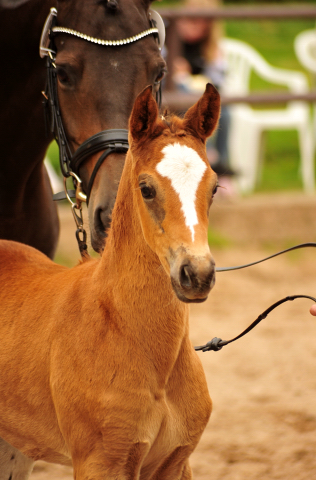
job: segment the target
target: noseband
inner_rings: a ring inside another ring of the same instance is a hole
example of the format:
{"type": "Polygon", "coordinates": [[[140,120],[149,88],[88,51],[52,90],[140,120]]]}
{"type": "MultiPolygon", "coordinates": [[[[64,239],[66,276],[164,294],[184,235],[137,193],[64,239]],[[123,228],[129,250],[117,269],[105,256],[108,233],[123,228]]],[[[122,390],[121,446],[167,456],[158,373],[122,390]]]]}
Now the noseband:
{"type": "MultiPolygon", "coordinates": [[[[71,29],[56,26],[57,10],[52,8],[43,28],[40,44],[40,57],[46,57],[47,81],[45,92],[43,92],[44,98],[45,118],[47,129],[54,134],[55,139],[59,147],[59,153],[60,165],[63,176],[67,178],[74,173],[79,178],[79,169],[81,165],[93,155],[101,151],[103,151],[95,166],[85,192],[87,205],[88,204],[94,180],[100,167],[107,157],[112,153],[126,153],[129,147],[128,140],[128,130],[124,129],[114,129],[102,131],[92,136],[88,139],[72,154],[65,132],[60,111],[57,88],[57,75],[55,62],[56,50],[53,39],[54,34],[63,33],[75,36],[89,42],[105,46],[118,46],[128,44],[139,40],[148,35],[155,34],[160,51],[165,38],[165,31],[163,22],[160,16],[157,12],[150,10],[150,17],[151,28],[140,33],[132,37],[120,40],[104,40],[95,38],[81,33],[71,29]]],[[[55,199],[60,199],[67,198],[66,194],[56,194],[55,199]]],[[[159,88],[156,99],[160,105],[161,93],[159,88]]],[[[84,198],[81,194],[81,200],[84,198]]]]}

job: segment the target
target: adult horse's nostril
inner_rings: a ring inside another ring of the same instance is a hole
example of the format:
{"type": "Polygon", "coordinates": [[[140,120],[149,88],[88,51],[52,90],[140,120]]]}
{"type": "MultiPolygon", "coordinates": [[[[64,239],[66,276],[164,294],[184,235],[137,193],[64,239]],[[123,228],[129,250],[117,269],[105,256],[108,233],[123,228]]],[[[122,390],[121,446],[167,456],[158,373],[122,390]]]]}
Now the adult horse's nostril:
{"type": "Polygon", "coordinates": [[[189,265],[182,265],[180,269],[180,283],[183,288],[190,288],[192,287],[192,283],[190,273],[190,269],[189,265]]]}
{"type": "Polygon", "coordinates": [[[110,217],[110,213],[109,208],[104,208],[100,207],[95,210],[94,221],[94,227],[96,232],[103,237],[105,237],[106,236],[106,232],[109,227],[111,222],[110,217]]]}
{"type": "Polygon", "coordinates": [[[102,252],[104,248],[108,230],[110,226],[111,221],[110,217],[110,213],[109,209],[105,210],[101,207],[98,207],[94,210],[93,221],[90,228],[91,241],[91,245],[93,249],[97,252],[102,252]]]}

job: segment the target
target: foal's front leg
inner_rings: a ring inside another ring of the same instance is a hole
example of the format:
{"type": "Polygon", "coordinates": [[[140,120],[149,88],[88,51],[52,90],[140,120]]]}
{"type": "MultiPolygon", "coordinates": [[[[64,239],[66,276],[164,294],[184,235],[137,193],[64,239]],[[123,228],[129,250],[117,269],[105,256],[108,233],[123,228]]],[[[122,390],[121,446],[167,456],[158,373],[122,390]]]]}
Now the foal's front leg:
{"type": "Polygon", "coordinates": [[[24,455],[18,450],[0,438],[0,480],[27,480],[32,471],[34,463],[32,459],[29,458],[24,455]]]}
{"type": "Polygon", "coordinates": [[[192,480],[192,473],[191,468],[189,464],[189,457],[193,450],[193,448],[191,445],[181,446],[175,449],[172,453],[164,462],[151,480],[192,480]]]}
{"type": "Polygon", "coordinates": [[[109,447],[108,452],[105,451],[104,444],[99,447],[95,447],[93,451],[88,454],[84,454],[73,456],[72,460],[74,471],[74,480],[139,480],[139,475],[144,458],[148,452],[149,448],[149,444],[145,442],[135,443],[115,452],[111,452],[112,449],[115,450],[115,441],[109,447]]]}

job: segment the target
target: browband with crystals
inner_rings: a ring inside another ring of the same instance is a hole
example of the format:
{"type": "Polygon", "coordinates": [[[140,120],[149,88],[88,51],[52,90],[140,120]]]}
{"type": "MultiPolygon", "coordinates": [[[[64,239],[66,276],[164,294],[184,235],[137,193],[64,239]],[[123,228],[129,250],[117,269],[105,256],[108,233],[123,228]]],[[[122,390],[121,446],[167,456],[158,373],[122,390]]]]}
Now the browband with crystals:
{"type": "Polygon", "coordinates": [[[64,33],[72,35],[93,43],[105,46],[116,46],[128,44],[136,41],[148,35],[156,33],[158,34],[159,32],[158,28],[151,28],[140,33],[132,37],[120,40],[104,40],[92,37],[71,29],[57,26],[52,28],[52,33],[64,33]]]}
{"type": "Polygon", "coordinates": [[[96,44],[106,46],[119,46],[129,44],[141,39],[150,34],[155,34],[157,39],[159,51],[160,49],[161,51],[165,40],[165,28],[164,23],[159,13],[154,10],[149,10],[150,23],[153,27],[131,37],[120,40],[106,40],[98,39],[69,28],[56,26],[52,27],[54,20],[57,16],[57,8],[52,7],[44,25],[40,41],[40,57],[43,58],[48,55],[53,55],[56,53],[50,48],[51,38],[50,36],[51,32],[56,33],[66,33],[96,44]]]}

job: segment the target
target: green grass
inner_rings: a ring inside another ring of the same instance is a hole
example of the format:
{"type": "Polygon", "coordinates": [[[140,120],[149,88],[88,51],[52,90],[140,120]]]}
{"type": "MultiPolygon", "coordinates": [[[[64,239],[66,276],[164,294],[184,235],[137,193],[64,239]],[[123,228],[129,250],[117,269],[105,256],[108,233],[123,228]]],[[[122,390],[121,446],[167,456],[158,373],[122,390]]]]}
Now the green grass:
{"type": "Polygon", "coordinates": [[[265,146],[265,151],[262,172],[257,186],[256,191],[260,192],[289,190],[302,190],[302,182],[299,170],[299,159],[298,136],[296,131],[267,131],[264,138],[265,146]]]}
{"type": "Polygon", "coordinates": [[[47,154],[46,154],[53,166],[55,170],[59,175],[60,173],[59,154],[59,150],[56,142],[54,140],[50,145],[47,151],[47,154]]]}

